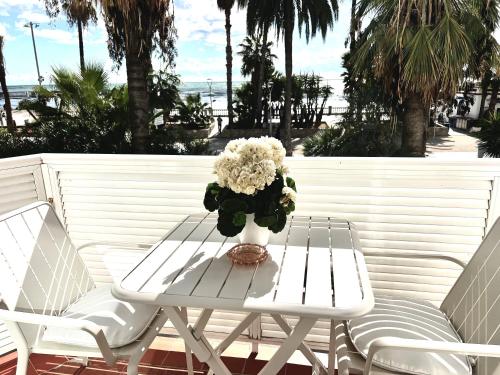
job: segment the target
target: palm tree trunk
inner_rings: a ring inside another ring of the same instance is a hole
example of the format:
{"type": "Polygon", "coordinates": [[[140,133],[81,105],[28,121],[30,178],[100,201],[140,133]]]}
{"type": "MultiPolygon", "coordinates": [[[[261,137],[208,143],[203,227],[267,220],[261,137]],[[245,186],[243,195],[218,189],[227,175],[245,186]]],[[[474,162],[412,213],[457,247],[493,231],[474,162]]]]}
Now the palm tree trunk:
{"type": "Polygon", "coordinates": [[[420,95],[416,94],[413,94],[406,99],[404,104],[403,125],[403,144],[402,144],[404,156],[419,157],[424,157],[426,149],[426,134],[428,113],[420,95]]]}
{"type": "Polygon", "coordinates": [[[479,114],[479,118],[482,118],[484,114],[484,109],[486,101],[488,94],[488,89],[490,85],[492,77],[492,73],[490,69],[488,69],[485,74],[482,80],[481,85],[482,92],[481,95],[481,100],[479,114]]]}
{"type": "Polygon", "coordinates": [[[357,0],[352,0],[351,9],[351,14],[350,35],[350,51],[351,55],[353,54],[355,49],[356,35],[357,22],[356,12],[357,0]]]}
{"type": "Polygon", "coordinates": [[[257,126],[260,127],[262,126],[262,104],[263,90],[265,67],[266,56],[267,46],[268,32],[268,28],[266,25],[262,31],[263,35],[262,36],[262,44],[260,56],[259,77],[258,81],[257,96],[257,101],[256,106],[257,110],[256,112],[257,126]]]}
{"type": "Polygon", "coordinates": [[[495,115],[496,107],[498,101],[498,97],[500,85],[500,78],[494,78],[492,82],[492,92],[490,100],[488,112],[490,117],[495,115]]]}
{"type": "Polygon", "coordinates": [[[149,97],[147,87],[148,59],[141,58],[140,45],[138,36],[131,32],[128,36],[128,43],[126,43],[126,63],[129,101],[129,114],[131,123],[132,139],[132,151],[135,153],[145,153],[147,147],[149,136],[149,126],[148,122],[149,108],[149,97]]]}
{"type": "Polygon", "coordinates": [[[77,23],[78,33],[79,45],[80,63],[80,67],[82,71],[85,69],[84,49],[83,36],[83,28],[81,20],[78,20],[77,23]]]}
{"type": "Polygon", "coordinates": [[[7,85],[6,80],[6,73],[4,56],[3,51],[4,42],[3,40],[3,36],[0,36],[0,83],[4,98],[4,106],[6,114],[6,118],[7,126],[8,131],[13,134],[16,132],[16,127],[13,120],[12,113],[12,109],[11,105],[10,96],[7,85]]]}
{"type": "Polygon", "coordinates": [[[226,57],[227,79],[227,105],[229,121],[228,125],[231,127],[233,125],[233,121],[232,84],[232,57],[231,34],[231,7],[227,7],[225,10],[225,15],[226,21],[225,25],[226,33],[226,57]]]}
{"type": "Polygon", "coordinates": [[[286,0],[285,5],[285,10],[284,25],[285,61],[286,83],[285,88],[284,119],[283,128],[281,134],[281,140],[287,152],[288,157],[292,155],[291,132],[291,125],[292,117],[291,110],[292,102],[291,104],[293,71],[293,41],[294,17],[293,0],[286,0]]]}

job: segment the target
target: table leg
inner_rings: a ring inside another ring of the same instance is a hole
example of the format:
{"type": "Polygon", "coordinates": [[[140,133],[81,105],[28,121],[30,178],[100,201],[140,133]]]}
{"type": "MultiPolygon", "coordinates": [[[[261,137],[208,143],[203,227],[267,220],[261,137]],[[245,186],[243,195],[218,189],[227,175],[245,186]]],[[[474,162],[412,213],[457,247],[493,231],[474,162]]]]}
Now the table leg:
{"type": "Polygon", "coordinates": [[[231,375],[231,373],[222,361],[211,345],[206,339],[202,333],[197,332],[192,328],[187,325],[182,316],[180,308],[169,306],[164,308],[167,313],[170,320],[181,337],[185,340],[186,344],[194,353],[200,362],[204,362],[208,364],[215,374],[220,375],[231,375]]]}
{"type": "Polygon", "coordinates": [[[270,360],[259,373],[259,375],[275,375],[282,368],[293,353],[302,344],[304,339],[313,327],[317,320],[316,318],[306,318],[302,317],[297,324],[287,339],[285,340],[277,351],[270,360]]]}
{"type": "Polygon", "coordinates": [[[212,309],[203,309],[201,313],[196,322],[194,328],[195,333],[199,333],[199,335],[201,335],[206,327],[210,318],[212,315],[214,310],[212,309]]]}
{"type": "Polygon", "coordinates": [[[335,375],[335,368],[337,344],[335,331],[336,323],[334,320],[330,320],[330,339],[329,343],[328,364],[328,375],[335,375]]]}
{"type": "Polygon", "coordinates": [[[258,313],[251,313],[246,316],[244,320],[240,322],[236,328],[214,349],[218,354],[222,354],[238,337],[245,329],[249,327],[253,322],[260,314],[258,313]]]}
{"type": "Polygon", "coordinates": [[[348,347],[347,349],[346,342],[347,340],[345,336],[347,334],[345,330],[345,325],[343,321],[336,321],[335,330],[336,338],[339,342],[343,342],[343,345],[339,346],[337,349],[338,375],[349,375],[349,367],[350,365],[348,347]]]}
{"type": "Polygon", "coordinates": [[[156,318],[152,322],[150,328],[141,338],[140,344],[131,354],[128,361],[127,370],[128,375],[138,375],[138,367],[141,360],[144,355],[167,321],[168,317],[165,311],[161,309],[158,314],[156,318]]]}
{"type": "MultiPolygon", "coordinates": [[[[244,320],[240,322],[236,328],[215,348],[215,352],[220,356],[238,337],[241,333],[253,323],[260,315],[259,313],[251,313],[246,316],[244,320]]],[[[212,368],[207,375],[214,375],[212,368]]]]}
{"type": "MultiPolygon", "coordinates": [[[[186,341],[185,342],[185,347],[186,363],[187,371],[188,375],[194,375],[194,371],[193,364],[192,354],[191,350],[186,341]]],[[[185,307],[181,307],[181,313],[183,320],[186,325],[188,325],[188,321],[187,308],[185,307]]]]}
{"type": "MultiPolygon", "coordinates": [[[[304,355],[309,361],[313,367],[313,372],[319,372],[325,375],[329,372],[327,370],[311,349],[305,344],[301,343],[298,348],[304,355]]],[[[291,335],[292,329],[281,315],[277,314],[271,314],[272,317],[284,332],[289,336],[291,335]]]]}

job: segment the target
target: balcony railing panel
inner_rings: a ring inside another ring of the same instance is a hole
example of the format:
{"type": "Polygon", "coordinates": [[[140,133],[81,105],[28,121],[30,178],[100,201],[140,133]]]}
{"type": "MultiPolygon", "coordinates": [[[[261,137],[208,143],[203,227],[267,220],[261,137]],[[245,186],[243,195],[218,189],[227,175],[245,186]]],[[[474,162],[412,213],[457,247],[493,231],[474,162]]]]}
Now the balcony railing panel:
{"type": "Polygon", "coordinates": [[[44,185],[41,168],[41,156],[33,156],[0,160],[0,214],[30,203],[39,200],[45,200],[46,198],[44,185]]]}
{"type": "MultiPolygon", "coordinates": [[[[0,160],[0,214],[33,202],[46,199],[45,191],[41,168],[41,156],[24,157],[0,160]]],[[[0,354],[5,353],[14,349],[14,347],[7,330],[6,326],[0,322],[0,354]]],[[[1,276],[6,278],[6,275],[1,276]]]]}
{"type": "MultiPolygon", "coordinates": [[[[333,216],[353,221],[357,226],[363,248],[367,252],[380,251],[415,252],[452,255],[466,262],[480,243],[493,217],[498,216],[497,180],[500,175],[500,162],[495,160],[447,161],[420,159],[309,158],[293,158],[286,161],[299,188],[297,215],[333,216]]],[[[56,209],[64,221],[72,238],[77,244],[103,240],[149,245],[155,242],[183,217],[203,210],[202,201],[206,183],[215,179],[212,171],[213,157],[85,155],[71,155],[45,154],[40,156],[47,196],[53,198],[56,209]]],[[[423,298],[439,304],[459,274],[459,268],[440,261],[390,259],[368,256],[367,260],[375,293],[423,298]]],[[[110,282],[140,256],[142,252],[110,253],[103,248],[93,247],[83,250],[82,254],[98,284],[110,282]]],[[[211,330],[223,332],[236,323],[238,316],[231,313],[220,313],[211,323],[211,330]]],[[[317,342],[326,342],[329,331],[328,325],[321,321],[307,339],[317,342]]],[[[262,336],[272,338],[280,337],[280,331],[270,319],[262,317],[262,336]]]]}

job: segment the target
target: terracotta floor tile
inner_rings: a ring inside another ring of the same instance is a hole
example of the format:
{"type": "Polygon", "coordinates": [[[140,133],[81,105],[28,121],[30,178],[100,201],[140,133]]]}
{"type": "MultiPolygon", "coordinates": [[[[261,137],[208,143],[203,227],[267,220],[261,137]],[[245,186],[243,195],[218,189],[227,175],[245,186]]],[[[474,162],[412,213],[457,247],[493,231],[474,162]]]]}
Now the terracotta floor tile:
{"type": "MultiPolygon", "coordinates": [[[[99,358],[90,359],[87,367],[80,366],[78,363],[72,362],[67,357],[36,354],[31,354],[28,375],[126,375],[127,362],[122,360],[118,362],[112,367],[107,365],[103,359],[99,358]]],[[[185,352],[169,352],[149,349],[139,367],[139,373],[146,375],[187,375],[185,352]]],[[[223,361],[234,375],[256,375],[265,365],[267,361],[251,358],[222,357],[223,361]]],[[[15,375],[15,368],[17,356],[14,352],[0,358],[0,375],[15,375]]],[[[288,364],[279,371],[278,375],[310,375],[312,371],[310,366],[288,364]]],[[[199,362],[193,355],[193,364],[196,375],[207,375],[208,369],[207,365],[199,362]]]]}
{"type": "Polygon", "coordinates": [[[222,357],[222,360],[229,370],[233,373],[243,374],[244,372],[245,363],[245,359],[240,358],[228,357],[222,357]]]}
{"type": "Polygon", "coordinates": [[[55,356],[39,354],[30,354],[30,364],[32,369],[28,372],[35,374],[45,373],[56,374],[74,374],[83,367],[77,363],[71,362],[71,358],[66,357],[62,356],[55,356]]]}
{"type": "Polygon", "coordinates": [[[7,355],[0,356],[0,367],[4,366],[8,366],[14,364],[15,366],[17,359],[17,354],[16,352],[13,352],[9,353],[5,354],[7,355]]]}
{"type": "Polygon", "coordinates": [[[166,361],[167,357],[169,354],[169,352],[165,351],[150,349],[145,354],[141,360],[141,363],[146,364],[157,365],[161,365],[166,361]]]}
{"type": "Polygon", "coordinates": [[[312,369],[310,366],[306,366],[293,364],[287,364],[286,367],[286,375],[311,375],[312,373],[312,369]]]}
{"type": "Polygon", "coordinates": [[[88,365],[85,369],[90,369],[101,373],[114,372],[119,373],[126,372],[126,362],[121,362],[121,361],[116,363],[112,366],[107,365],[105,361],[101,359],[90,359],[88,365]]]}
{"type": "Polygon", "coordinates": [[[265,366],[267,362],[265,361],[258,360],[254,359],[248,359],[245,361],[244,374],[247,375],[255,375],[265,366]]]}
{"type": "MultiPolygon", "coordinates": [[[[163,361],[161,365],[165,367],[176,369],[186,369],[186,354],[183,352],[168,352],[168,356],[167,356],[165,361],[163,361]]],[[[193,354],[193,366],[194,370],[203,371],[207,369],[206,364],[199,362],[193,354]]]]}

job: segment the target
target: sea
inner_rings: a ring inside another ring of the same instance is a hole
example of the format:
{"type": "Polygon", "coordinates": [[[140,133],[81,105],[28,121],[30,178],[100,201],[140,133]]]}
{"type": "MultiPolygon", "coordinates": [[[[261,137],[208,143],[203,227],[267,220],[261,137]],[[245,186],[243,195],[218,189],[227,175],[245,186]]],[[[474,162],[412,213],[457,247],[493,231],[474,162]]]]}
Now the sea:
{"type": "MultiPolygon", "coordinates": [[[[189,94],[195,94],[199,93],[203,102],[210,105],[211,101],[214,109],[223,109],[227,108],[227,104],[226,81],[218,81],[206,82],[183,82],[180,87],[180,93],[182,98],[189,94]]],[[[16,108],[21,100],[26,98],[28,93],[33,91],[35,85],[11,85],[13,86],[8,86],[11,97],[11,102],[14,109],[16,108]]],[[[344,97],[335,90],[334,93],[327,103],[327,106],[338,107],[344,107],[348,105],[344,97]]],[[[243,84],[243,81],[235,81],[233,84],[233,92],[243,84]]],[[[48,85],[43,86],[49,90],[54,88],[54,86],[48,85]]],[[[0,98],[0,104],[2,107],[4,103],[3,98],[0,98]]]]}

